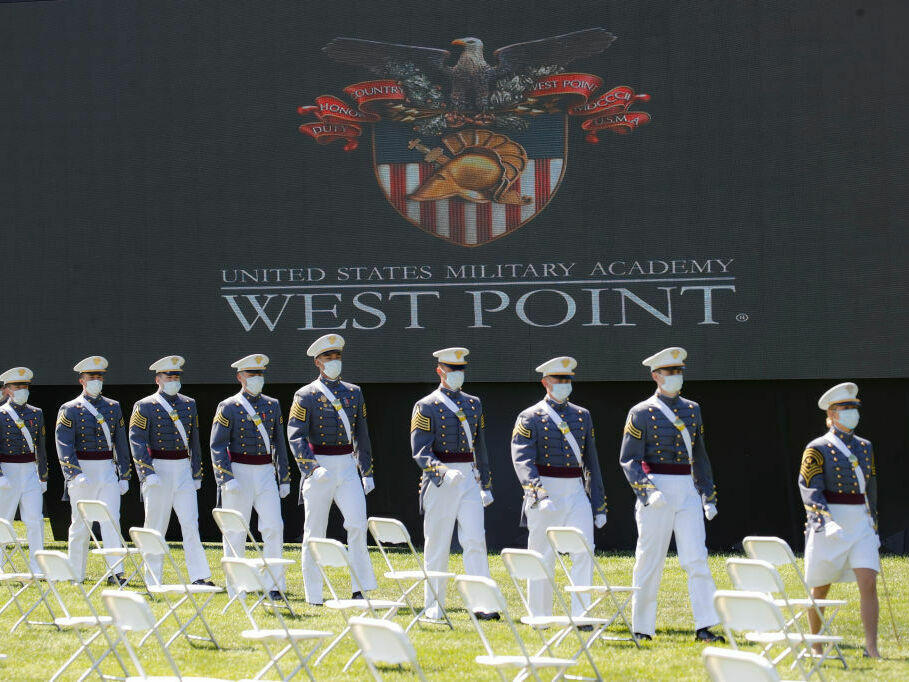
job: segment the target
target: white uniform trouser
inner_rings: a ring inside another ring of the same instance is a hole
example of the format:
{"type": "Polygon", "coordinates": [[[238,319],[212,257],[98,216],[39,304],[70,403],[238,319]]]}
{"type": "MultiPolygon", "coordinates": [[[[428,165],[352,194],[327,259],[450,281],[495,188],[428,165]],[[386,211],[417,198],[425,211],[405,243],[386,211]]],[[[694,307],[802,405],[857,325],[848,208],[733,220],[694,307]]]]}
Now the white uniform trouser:
{"type": "MultiPolygon", "coordinates": [[[[89,529],[82,521],[77,508],[77,502],[84,500],[99,500],[106,504],[115,522],[119,525],[120,517],[120,492],[118,480],[113,462],[109,460],[80,460],[79,464],[88,481],[88,485],[79,487],[68,486],[71,508],[71,524],[68,535],[69,549],[69,560],[80,581],[85,577],[89,536],[89,529]]],[[[104,549],[121,547],[120,530],[107,523],[100,523],[104,549]]],[[[118,558],[108,555],[105,559],[110,568],[116,564],[118,558]]]]}
{"type": "Polygon", "coordinates": [[[376,589],[377,585],[367,548],[367,519],[365,495],[356,463],[352,455],[316,455],[317,464],[325,468],[327,474],[314,482],[310,476],[303,482],[302,491],[305,513],[301,559],[306,601],[319,605],[323,602],[322,577],[314,558],[307,548],[308,538],[325,538],[330,509],[333,501],[337,505],[343,516],[347,536],[348,554],[353,572],[351,576],[351,592],[376,589]]]}
{"type": "MultiPolygon", "coordinates": [[[[450,463],[447,467],[461,471],[464,477],[456,483],[445,482],[439,487],[431,482],[423,498],[424,516],[424,567],[430,571],[447,571],[451,542],[455,521],[458,525],[458,539],[463,551],[464,572],[469,575],[490,577],[485,539],[484,509],[473,463],[450,463]]],[[[435,619],[442,619],[444,610],[447,580],[437,579],[432,582],[440,602],[436,602],[428,586],[424,587],[424,597],[427,608],[426,616],[435,619]]]]}
{"type": "Polygon", "coordinates": [[[632,599],[632,624],[634,632],[653,636],[655,632],[658,590],[671,537],[674,532],[679,562],[687,575],[689,596],[696,629],[715,625],[720,621],[712,603],[716,588],[708,565],[703,511],[700,498],[689,475],[653,474],[649,477],[665,498],[666,504],[659,508],[644,505],[638,500],[635,508],[638,536],[633,574],[633,586],[638,587],[632,599]]]}
{"type": "MultiPolygon", "coordinates": [[[[541,510],[536,507],[527,508],[526,512],[528,528],[528,549],[541,553],[550,571],[554,570],[555,556],[546,534],[547,528],[555,526],[564,526],[577,528],[582,532],[590,547],[594,547],[593,532],[593,516],[590,501],[585,492],[581,478],[560,478],[541,476],[540,480],[554,506],[548,510],[541,510]]],[[[551,585],[545,580],[529,580],[528,591],[530,608],[533,616],[547,616],[552,614],[553,595],[551,585]]],[[[588,553],[571,554],[571,580],[578,585],[591,585],[593,566],[588,553]]],[[[580,598],[572,596],[571,607],[572,615],[580,615],[589,603],[589,598],[585,595],[580,598]]]]}
{"type": "MultiPolygon", "coordinates": [[[[151,487],[142,484],[142,490],[145,513],[145,527],[156,530],[164,536],[168,527],[172,510],[176,513],[180,524],[188,576],[190,581],[209,578],[211,574],[199,536],[197,497],[189,459],[175,460],[155,459],[154,464],[155,472],[159,479],[159,485],[151,487]]],[[[146,562],[153,578],[146,578],[150,584],[161,583],[163,557],[159,555],[151,555],[146,562]]]]}
{"type": "Polygon", "coordinates": [[[35,462],[24,463],[2,463],[2,472],[11,487],[7,489],[0,489],[0,517],[12,522],[18,506],[20,517],[26,528],[26,535],[29,547],[30,566],[34,573],[40,572],[34,557],[35,552],[44,549],[44,520],[42,514],[42,492],[35,462]]]}
{"type": "MultiPolygon", "coordinates": [[[[274,467],[270,464],[257,465],[232,462],[231,467],[234,477],[238,484],[238,488],[232,491],[221,490],[222,507],[240,512],[248,526],[253,507],[258,514],[258,529],[262,539],[263,549],[265,558],[281,558],[283,543],[283,520],[281,514],[280,500],[274,467]]],[[[245,555],[245,544],[247,539],[242,532],[230,532],[225,534],[224,547],[224,556],[235,556],[229,545],[235,547],[241,552],[240,556],[245,555]]],[[[284,590],[285,583],[283,566],[271,566],[270,570],[280,584],[274,585],[268,572],[263,573],[263,580],[268,590],[280,589],[284,590]]]]}

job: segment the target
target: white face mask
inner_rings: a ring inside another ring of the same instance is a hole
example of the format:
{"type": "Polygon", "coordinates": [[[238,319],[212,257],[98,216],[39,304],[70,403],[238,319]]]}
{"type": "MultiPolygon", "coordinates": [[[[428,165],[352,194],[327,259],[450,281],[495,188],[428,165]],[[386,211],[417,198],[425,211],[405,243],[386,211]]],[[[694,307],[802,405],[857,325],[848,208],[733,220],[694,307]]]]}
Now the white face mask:
{"type": "Polygon", "coordinates": [[[14,403],[21,405],[25,404],[28,399],[29,395],[29,389],[18,389],[13,392],[11,398],[14,403]]]}
{"type": "Polygon", "coordinates": [[[263,376],[253,376],[247,378],[246,389],[251,395],[258,395],[262,390],[265,381],[263,376]]]}
{"type": "Polygon", "coordinates": [[[677,393],[681,390],[683,383],[683,375],[679,374],[665,376],[661,388],[665,393],[673,394],[677,393]]]}
{"type": "Polygon", "coordinates": [[[179,391],[181,387],[181,382],[178,380],[172,380],[163,383],[162,388],[165,393],[170,396],[176,395],[179,391]]]}
{"type": "Polygon", "coordinates": [[[847,429],[852,430],[858,425],[860,417],[859,410],[854,408],[852,409],[848,409],[840,410],[837,414],[837,421],[847,429]]]}
{"type": "Polygon", "coordinates": [[[559,383],[551,385],[551,392],[552,396],[556,401],[561,402],[565,401],[568,398],[572,391],[572,383],[559,383]]]}
{"type": "Polygon", "coordinates": [[[328,379],[333,380],[339,376],[342,370],[342,361],[339,360],[324,361],[322,370],[324,374],[328,379]]]}
{"type": "Polygon", "coordinates": [[[95,397],[101,394],[103,385],[103,381],[94,379],[86,382],[85,385],[85,390],[90,396],[95,397]]]}
{"type": "Polygon", "coordinates": [[[445,376],[445,381],[452,390],[458,390],[463,386],[465,375],[464,371],[449,371],[445,376]]]}

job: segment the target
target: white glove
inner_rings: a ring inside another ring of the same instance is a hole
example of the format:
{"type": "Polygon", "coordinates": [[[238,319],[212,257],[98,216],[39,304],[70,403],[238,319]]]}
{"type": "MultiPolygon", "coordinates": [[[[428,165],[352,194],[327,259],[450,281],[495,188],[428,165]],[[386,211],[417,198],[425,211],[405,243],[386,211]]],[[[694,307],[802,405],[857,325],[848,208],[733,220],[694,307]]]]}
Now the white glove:
{"type": "Polygon", "coordinates": [[[713,503],[704,506],[704,513],[707,521],[711,521],[715,517],[718,515],[718,511],[715,505],[713,503]]]}
{"type": "Polygon", "coordinates": [[[369,476],[370,477],[363,477],[361,480],[365,495],[367,495],[375,489],[375,485],[373,477],[369,476]]]}
{"type": "Polygon", "coordinates": [[[48,483],[47,481],[40,481],[42,492],[42,494],[47,493],[48,483]]]}
{"type": "Polygon", "coordinates": [[[83,472],[71,479],[68,484],[70,488],[78,488],[85,487],[89,485],[89,481],[87,477],[83,472]]]}
{"type": "Polygon", "coordinates": [[[486,507],[490,506],[493,503],[494,499],[493,495],[491,491],[486,489],[481,489],[481,498],[483,506],[486,507]]]}
{"type": "Polygon", "coordinates": [[[834,521],[831,520],[826,522],[824,528],[825,536],[828,538],[841,537],[842,527],[834,521]]]}
{"type": "Polygon", "coordinates": [[[607,517],[606,513],[600,513],[595,516],[594,520],[594,524],[597,529],[601,529],[606,525],[607,521],[607,517]]]}
{"type": "Polygon", "coordinates": [[[279,494],[282,499],[288,496],[290,492],[290,483],[283,483],[279,485],[279,494]]]}
{"type": "Polygon", "coordinates": [[[317,466],[306,480],[310,481],[312,483],[316,482],[327,475],[327,470],[321,466],[317,466]]]}
{"type": "Polygon", "coordinates": [[[553,501],[549,498],[545,498],[537,502],[537,507],[538,511],[555,511],[556,507],[553,501]]]}
{"type": "Polygon", "coordinates": [[[196,491],[200,490],[202,486],[202,480],[200,479],[194,479],[194,486],[196,491]]]}
{"type": "Polygon", "coordinates": [[[647,499],[647,505],[656,509],[660,508],[666,505],[666,500],[661,491],[657,490],[650,493],[647,499]]]}
{"type": "Polygon", "coordinates": [[[128,492],[129,488],[129,481],[124,479],[120,479],[119,482],[120,496],[124,495],[128,492]]]}
{"type": "Polygon", "coordinates": [[[225,482],[221,487],[223,492],[232,492],[240,488],[238,483],[235,479],[231,479],[225,482]]]}
{"type": "Polygon", "coordinates": [[[9,489],[11,486],[7,477],[3,475],[0,475],[0,489],[9,489]]]}
{"type": "Polygon", "coordinates": [[[449,468],[445,473],[443,477],[443,484],[451,486],[456,484],[460,482],[464,478],[464,474],[459,470],[449,468]]]}
{"type": "Polygon", "coordinates": [[[156,487],[160,485],[161,483],[159,476],[156,474],[150,474],[145,477],[144,483],[146,488],[156,487]]]}

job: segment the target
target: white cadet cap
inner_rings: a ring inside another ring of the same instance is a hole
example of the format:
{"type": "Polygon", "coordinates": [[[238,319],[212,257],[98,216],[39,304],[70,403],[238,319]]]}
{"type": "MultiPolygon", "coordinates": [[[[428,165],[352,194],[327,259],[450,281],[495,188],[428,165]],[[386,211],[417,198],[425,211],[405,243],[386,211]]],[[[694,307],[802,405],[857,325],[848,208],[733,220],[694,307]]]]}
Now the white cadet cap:
{"type": "Polygon", "coordinates": [[[577,362],[574,358],[567,356],[561,356],[550,360],[538,366],[535,371],[542,373],[545,376],[574,375],[574,370],[577,366],[577,362]]]}
{"type": "Polygon", "coordinates": [[[30,369],[23,367],[14,367],[0,374],[0,381],[3,384],[18,383],[24,383],[31,382],[34,374],[30,369]]]}
{"type": "Polygon", "coordinates": [[[825,411],[831,406],[842,403],[853,403],[857,406],[862,403],[857,399],[858,387],[855,383],[850,382],[846,382],[837,385],[829,389],[819,398],[818,403],[819,408],[825,411]]]}
{"type": "Polygon", "coordinates": [[[186,360],[182,356],[176,355],[171,355],[158,360],[149,366],[149,370],[153,371],[157,373],[164,372],[183,372],[182,368],[186,360]]]}
{"type": "Polygon", "coordinates": [[[671,367],[685,367],[684,362],[687,357],[687,352],[684,348],[678,347],[669,347],[643,360],[642,364],[649,367],[652,372],[662,368],[671,367]]]}
{"type": "Polygon", "coordinates": [[[437,361],[441,364],[457,366],[468,364],[467,357],[470,351],[466,348],[462,347],[452,347],[435,351],[432,355],[439,360],[437,361]]]}
{"type": "Polygon", "coordinates": [[[331,351],[342,351],[345,345],[345,341],[341,335],[337,334],[328,334],[322,336],[312,343],[307,351],[307,355],[311,357],[316,357],[321,354],[331,351]]]}
{"type": "Polygon", "coordinates": [[[263,354],[251,354],[231,364],[231,368],[236,368],[237,372],[244,371],[261,371],[265,370],[269,362],[269,357],[263,354]]]}
{"type": "Polygon", "coordinates": [[[89,372],[94,373],[98,373],[106,371],[108,367],[108,363],[107,359],[101,356],[90,356],[77,363],[73,368],[74,371],[81,373],[85,373],[89,372]]]}

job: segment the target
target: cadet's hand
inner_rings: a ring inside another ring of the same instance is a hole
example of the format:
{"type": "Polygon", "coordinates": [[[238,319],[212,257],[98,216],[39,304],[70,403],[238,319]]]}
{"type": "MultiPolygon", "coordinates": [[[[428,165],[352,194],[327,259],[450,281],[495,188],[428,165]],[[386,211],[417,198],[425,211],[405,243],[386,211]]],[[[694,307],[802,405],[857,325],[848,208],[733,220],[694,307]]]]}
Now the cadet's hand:
{"type": "Polygon", "coordinates": [[[600,513],[595,516],[594,520],[594,524],[597,529],[601,529],[606,525],[607,521],[607,517],[606,513],[600,513]]]}
{"type": "Polygon", "coordinates": [[[373,477],[363,477],[361,480],[365,495],[367,495],[375,489],[375,485],[373,477]]]}
{"type": "Polygon", "coordinates": [[[552,500],[548,498],[544,498],[538,502],[536,506],[539,511],[549,511],[554,512],[556,509],[556,505],[552,500]]]}
{"type": "Polygon", "coordinates": [[[313,471],[307,479],[312,483],[316,482],[327,475],[327,470],[321,466],[317,466],[313,471]]]}
{"type": "Polygon", "coordinates": [[[279,485],[279,494],[282,499],[288,496],[290,492],[290,483],[283,483],[279,485]]]}
{"type": "Polygon", "coordinates": [[[481,498],[483,506],[486,507],[490,506],[493,503],[494,499],[493,495],[491,491],[486,489],[481,489],[481,498]]]}
{"type": "Polygon", "coordinates": [[[650,493],[647,499],[647,505],[656,509],[660,508],[666,505],[666,500],[661,491],[657,490],[650,493]]]}
{"type": "Polygon", "coordinates": [[[120,479],[119,484],[120,496],[124,495],[128,492],[129,488],[129,481],[125,479],[120,479]]]}
{"type": "Polygon", "coordinates": [[[87,477],[84,473],[80,473],[68,482],[70,489],[77,488],[87,487],[89,485],[89,481],[87,477]]]}
{"type": "Polygon", "coordinates": [[[464,479],[464,474],[459,470],[449,468],[445,473],[443,477],[443,483],[450,486],[458,483],[464,479]]]}
{"type": "Polygon", "coordinates": [[[11,486],[8,479],[5,475],[0,475],[0,489],[9,489],[11,486]]]}
{"type": "Polygon", "coordinates": [[[706,519],[710,521],[718,515],[718,511],[715,505],[713,503],[704,506],[704,511],[706,519]]]}
{"type": "Polygon", "coordinates": [[[824,528],[826,538],[842,537],[842,527],[834,521],[831,520],[826,522],[824,528]]]}
{"type": "Polygon", "coordinates": [[[48,485],[48,481],[40,481],[42,492],[42,494],[47,492],[48,485]]]}
{"type": "Polygon", "coordinates": [[[156,474],[150,474],[145,477],[144,485],[148,488],[160,486],[161,482],[159,476],[156,474]]]}
{"type": "Polygon", "coordinates": [[[238,490],[239,486],[238,482],[234,479],[229,479],[231,480],[225,482],[221,487],[223,492],[232,492],[238,490]]]}
{"type": "Polygon", "coordinates": [[[194,479],[194,486],[196,491],[200,490],[202,486],[202,480],[200,479],[194,479]]]}

